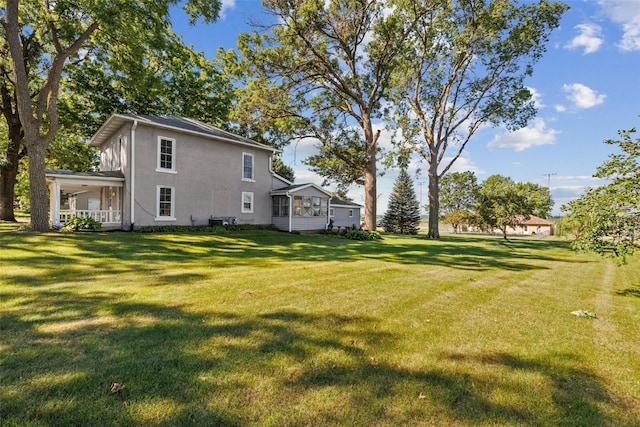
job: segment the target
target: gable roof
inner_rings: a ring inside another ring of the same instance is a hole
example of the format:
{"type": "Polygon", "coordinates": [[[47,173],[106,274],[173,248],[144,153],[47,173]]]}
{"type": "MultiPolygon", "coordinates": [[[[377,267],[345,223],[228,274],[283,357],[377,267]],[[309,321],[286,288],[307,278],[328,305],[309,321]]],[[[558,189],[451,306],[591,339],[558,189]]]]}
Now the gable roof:
{"type": "Polygon", "coordinates": [[[336,207],[357,208],[363,208],[363,206],[354,202],[350,201],[347,201],[333,197],[330,202],[331,207],[336,207]]]}
{"type": "Polygon", "coordinates": [[[327,196],[331,196],[331,193],[330,193],[321,187],[315,184],[311,183],[307,183],[303,184],[294,184],[278,189],[271,191],[271,195],[287,195],[309,188],[313,188],[327,195],[327,196]]]}
{"type": "Polygon", "coordinates": [[[127,122],[142,124],[158,128],[166,129],[189,134],[196,135],[211,139],[222,140],[228,142],[265,150],[275,153],[277,150],[274,148],[223,130],[194,119],[183,117],[172,117],[128,114],[124,115],[120,114],[114,114],[103,124],[90,140],[89,144],[93,146],[99,146],[107,140],[116,131],[127,122]]]}
{"type": "Polygon", "coordinates": [[[521,225],[536,226],[548,226],[553,225],[553,222],[545,219],[543,219],[533,215],[529,215],[529,219],[525,220],[523,216],[520,217],[519,221],[521,225]]]}

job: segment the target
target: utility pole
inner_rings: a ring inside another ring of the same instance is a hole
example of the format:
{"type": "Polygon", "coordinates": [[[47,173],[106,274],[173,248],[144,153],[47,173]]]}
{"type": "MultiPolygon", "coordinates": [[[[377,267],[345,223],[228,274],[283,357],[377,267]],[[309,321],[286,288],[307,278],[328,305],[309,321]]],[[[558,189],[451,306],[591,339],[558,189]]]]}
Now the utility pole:
{"type": "Polygon", "coordinates": [[[543,176],[546,176],[548,181],[548,185],[547,186],[549,189],[550,191],[550,184],[551,176],[554,176],[558,174],[556,173],[546,173],[548,174],[543,174],[543,176]]]}

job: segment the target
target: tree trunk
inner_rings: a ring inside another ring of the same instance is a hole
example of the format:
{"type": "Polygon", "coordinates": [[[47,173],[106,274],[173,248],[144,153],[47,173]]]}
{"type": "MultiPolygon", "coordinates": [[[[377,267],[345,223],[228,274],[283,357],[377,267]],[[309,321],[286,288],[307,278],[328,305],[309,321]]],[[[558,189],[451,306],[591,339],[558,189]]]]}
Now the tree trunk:
{"type": "Polygon", "coordinates": [[[5,221],[10,221],[14,222],[16,221],[14,213],[15,186],[18,170],[18,165],[11,164],[7,164],[0,169],[0,220],[5,221]]]}
{"type": "Polygon", "coordinates": [[[37,136],[31,140],[27,135],[27,151],[29,159],[30,204],[31,206],[31,231],[43,232],[50,231],[48,210],[49,200],[45,174],[45,154],[47,144],[37,136]]]}
{"type": "Polygon", "coordinates": [[[4,164],[0,169],[0,220],[7,221],[16,221],[14,213],[15,187],[19,170],[20,161],[25,154],[21,150],[23,136],[22,133],[22,128],[20,124],[16,125],[8,123],[8,136],[9,142],[4,164]]]}
{"type": "Polygon", "coordinates": [[[365,208],[364,229],[371,231],[375,231],[377,226],[376,216],[377,214],[377,176],[375,149],[376,148],[375,144],[367,144],[367,149],[368,153],[367,158],[367,168],[365,172],[365,208]]]}
{"type": "Polygon", "coordinates": [[[437,163],[433,160],[429,165],[428,181],[429,187],[428,197],[429,199],[429,215],[428,232],[427,237],[431,239],[440,239],[439,230],[439,180],[437,172],[437,163]]]}

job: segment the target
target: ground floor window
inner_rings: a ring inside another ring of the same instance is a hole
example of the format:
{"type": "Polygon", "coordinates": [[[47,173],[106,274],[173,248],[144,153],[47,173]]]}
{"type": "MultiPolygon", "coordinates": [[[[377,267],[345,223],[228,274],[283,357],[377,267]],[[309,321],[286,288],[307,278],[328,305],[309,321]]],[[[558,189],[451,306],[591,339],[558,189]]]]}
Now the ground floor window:
{"type": "Polygon", "coordinates": [[[254,193],[252,192],[242,192],[242,205],[241,212],[244,213],[253,213],[254,199],[254,193]]]}
{"type": "Polygon", "coordinates": [[[175,220],[175,190],[173,187],[169,187],[157,186],[157,220],[175,220]]]}
{"type": "Polygon", "coordinates": [[[329,199],[317,196],[294,196],[294,205],[293,212],[294,216],[308,217],[317,216],[326,216],[327,212],[327,203],[329,199]]]}
{"type": "Polygon", "coordinates": [[[275,217],[287,217],[289,214],[289,197],[285,196],[273,196],[273,204],[272,215],[275,217]]]}

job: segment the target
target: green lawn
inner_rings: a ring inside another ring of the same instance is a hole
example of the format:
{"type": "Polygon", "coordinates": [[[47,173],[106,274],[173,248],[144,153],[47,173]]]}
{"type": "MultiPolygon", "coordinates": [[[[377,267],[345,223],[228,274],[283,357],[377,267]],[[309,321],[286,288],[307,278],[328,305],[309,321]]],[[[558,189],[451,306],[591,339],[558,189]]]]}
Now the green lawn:
{"type": "Polygon", "coordinates": [[[640,256],[621,268],[609,260],[571,252],[567,241],[445,236],[440,241],[386,235],[382,242],[359,242],[324,236],[293,235],[268,231],[203,234],[80,233],[45,235],[10,231],[13,226],[2,224],[0,231],[0,426],[80,425],[84,426],[253,425],[267,426],[336,425],[359,426],[409,425],[638,426],[640,417],[640,256]],[[597,319],[572,316],[574,309],[596,312],[597,319]],[[115,382],[123,387],[114,393],[110,389],[115,382]]]}

